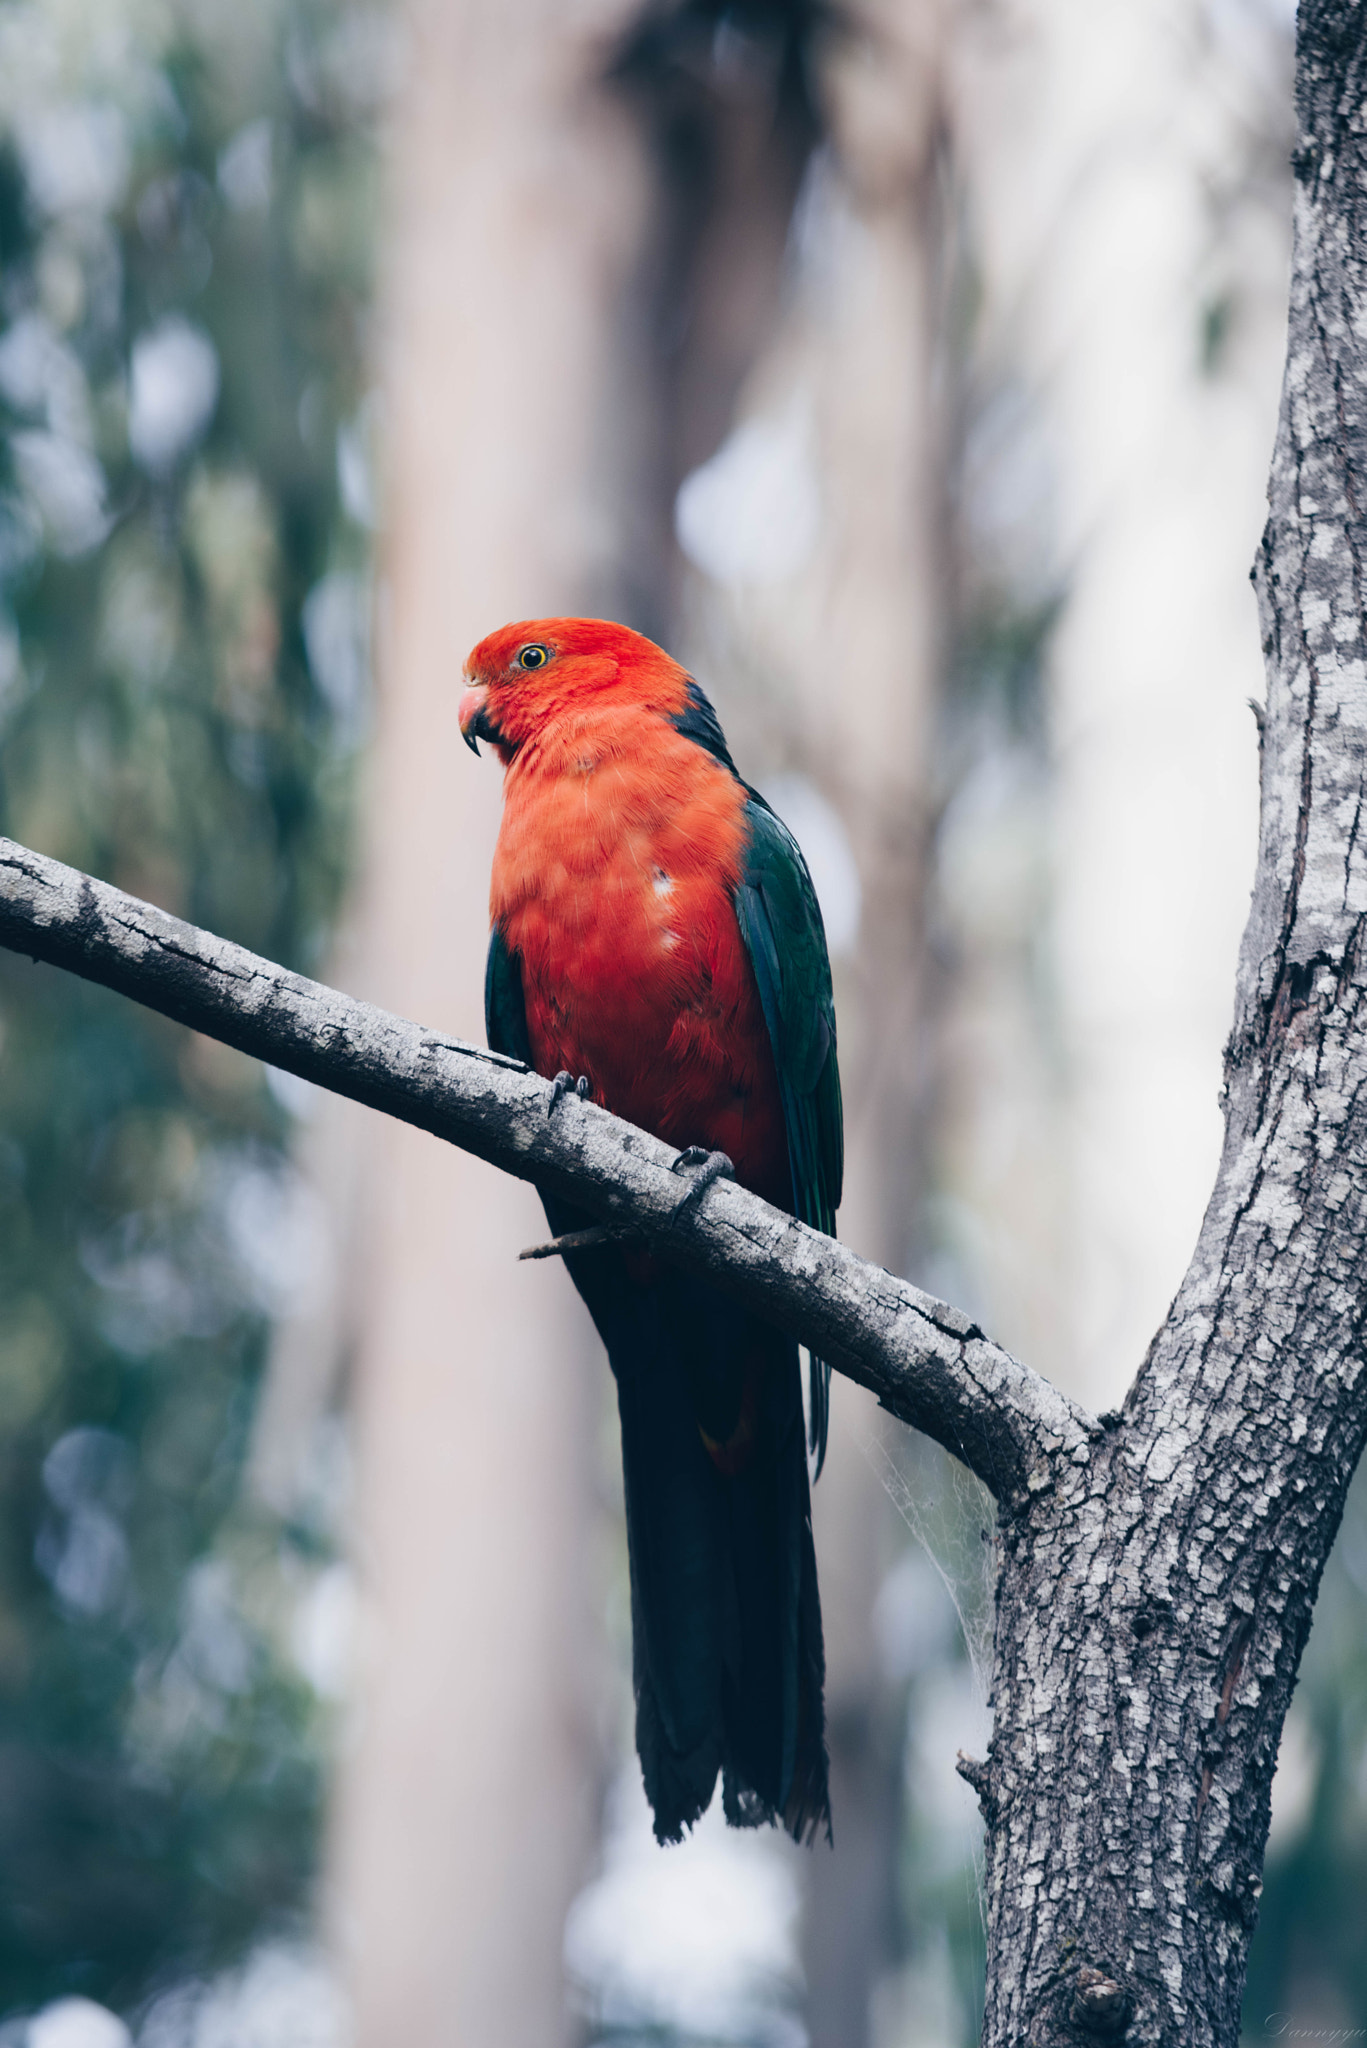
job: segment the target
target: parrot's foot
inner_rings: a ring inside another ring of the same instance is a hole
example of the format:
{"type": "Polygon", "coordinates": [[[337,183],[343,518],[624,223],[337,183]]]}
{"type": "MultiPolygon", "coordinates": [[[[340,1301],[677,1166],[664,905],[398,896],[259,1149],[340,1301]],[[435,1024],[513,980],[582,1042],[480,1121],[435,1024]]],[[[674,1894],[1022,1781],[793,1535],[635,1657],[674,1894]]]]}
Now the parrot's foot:
{"type": "Polygon", "coordinates": [[[565,1095],[572,1090],[580,1100],[587,1099],[590,1093],[591,1085],[588,1077],[581,1074],[576,1081],[567,1070],[562,1070],[554,1077],[551,1097],[547,1107],[548,1119],[565,1095]]]}
{"type": "Polygon", "coordinates": [[[724,1152],[710,1150],[701,1146],[690,1146],[679,1153],[670,1170],[676,1173],[685,1168],[696,1169],[685,1193],[672,1211],[671,1220],[676,1220],[699,1201],[705,1192],[720,1178],[734,1178],[734,1164],[724,1152]]]}

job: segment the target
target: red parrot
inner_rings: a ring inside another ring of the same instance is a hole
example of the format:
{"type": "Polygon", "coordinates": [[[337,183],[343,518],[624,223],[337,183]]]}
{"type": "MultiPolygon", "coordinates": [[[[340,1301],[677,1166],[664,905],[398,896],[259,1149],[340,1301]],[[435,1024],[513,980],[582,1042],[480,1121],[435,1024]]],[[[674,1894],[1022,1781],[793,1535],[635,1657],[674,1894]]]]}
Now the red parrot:
{"type": "MultiPolygon", "coordinates": [[[[458,720],[470,746],[486,739],[505,763],[504,808],[492,873],[486,1016],[490,1044],[681,1149],[681,1160],[724,1152],[741,1184],[829,1233],[841,1192],[843,1138],[831,977],[820,913],[800,848],[773,812],[738,776],[712,705],[684,669],[644,636],[611,621],[554,618],[508,624],[470,654],[458,720]]],[[[797,1344],[708,1285],[642,1253],[609,1244],[569,1255],[565,1260],[604,1340],[618,1388],[631,1582],[637,1746],[659,1841],[678,1840],[709,1805],[720,1770],[726,1818],[736,1826],[780,1820],[798,1840],[830,1827],[823,1703],[824,1666],[797,1344]]],[[[811,1443],[824,1456],[829,1368],[811,1361],[811,1443]]],[[[544,1205],[557,1235],[592,1220],[549,1198],[544,1205]]]]}

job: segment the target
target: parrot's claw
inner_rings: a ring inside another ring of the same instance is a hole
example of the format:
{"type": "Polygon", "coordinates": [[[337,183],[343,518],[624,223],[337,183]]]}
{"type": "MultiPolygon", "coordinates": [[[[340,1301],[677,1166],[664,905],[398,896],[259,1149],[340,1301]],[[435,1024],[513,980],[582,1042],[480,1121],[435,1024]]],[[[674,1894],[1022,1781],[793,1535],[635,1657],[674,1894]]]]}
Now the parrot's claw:
{"type": "Polygon", "coordinates": [[[734,1178],[734,1165],[728,1155],[720,1151],[709,1151],[706,1147],[694,1145],[680,1152],[669,1170],[676,1173],[683,1169],[696,1169],[687,1190],[671,1213],[671,1221],[675,1221],[699,1201],[705,1192],[720,1178],[734,1178]]]}
{"type": "Polygon", "coordinates": [[[576,1081],[567,1070],[561,1070],[554,1077],[551,1097],[547,1106],[547,1114],[548,1120],[566,1093],[572,1092],[581,1100],[587,1099],[591,1091],[591,1084],[587,1076],[581,1074],[576,1081]]]}

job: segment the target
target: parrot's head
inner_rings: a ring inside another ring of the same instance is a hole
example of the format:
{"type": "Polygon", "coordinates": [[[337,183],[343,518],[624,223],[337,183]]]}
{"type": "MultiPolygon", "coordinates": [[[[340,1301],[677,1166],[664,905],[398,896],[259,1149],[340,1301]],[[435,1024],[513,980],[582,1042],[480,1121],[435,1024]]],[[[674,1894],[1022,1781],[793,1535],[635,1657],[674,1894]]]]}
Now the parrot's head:
{"type": "Polygon", "coordinates": [[[526,742],[541,740],[592,711],[648,707],[672,716],[687,697],[688,679],[681,667],[645,636],[613,621],[580,618],[551,618],[510,623],[489,635],[473,649],[464,667],[467,687],[457,710],[462,736],[476,754],[480,738],[490,742],[507,764],[526,742]]]}

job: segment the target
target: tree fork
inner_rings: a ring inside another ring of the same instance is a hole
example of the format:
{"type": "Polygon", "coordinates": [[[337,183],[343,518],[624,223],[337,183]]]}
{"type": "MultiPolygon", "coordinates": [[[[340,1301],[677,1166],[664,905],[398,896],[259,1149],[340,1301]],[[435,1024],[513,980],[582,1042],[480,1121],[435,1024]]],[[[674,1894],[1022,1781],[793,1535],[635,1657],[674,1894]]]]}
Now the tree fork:
{"type": "Polygon", "coordinates": [[[1362,1265],[1367,1235],[1367,985],[1362,938],[1367,912],[1367,855],[1362,832],[1367,725],[1360,502],[1367,465],[1367,62],[1363,0],[1302,0],[1298,27],[1295,233],[1287,362],[1264,536],[1255,568],[1267,670],[1259,859],[1226,1057],[1224,1154],[1191,1266],[1113,1429],[1085,1468],[1056,1463],[1057,1484],[1002,1523],[991,1754],[980,1788],[987,1825],[988,1949],[985,2048],[1117,2039],[1149,2048],[1236,2048],[1249,1938],[1256,1921],[1276,1754],[1320,1579],[1367,1432],[1362,1265]]]}

